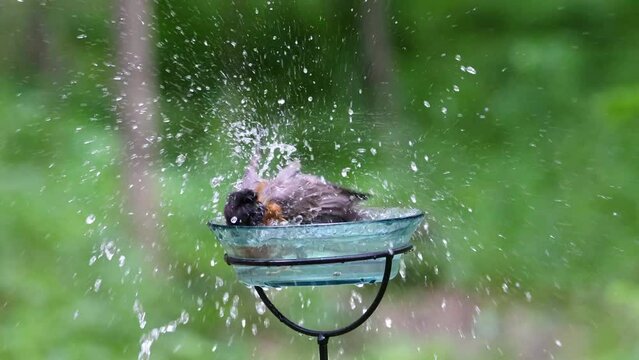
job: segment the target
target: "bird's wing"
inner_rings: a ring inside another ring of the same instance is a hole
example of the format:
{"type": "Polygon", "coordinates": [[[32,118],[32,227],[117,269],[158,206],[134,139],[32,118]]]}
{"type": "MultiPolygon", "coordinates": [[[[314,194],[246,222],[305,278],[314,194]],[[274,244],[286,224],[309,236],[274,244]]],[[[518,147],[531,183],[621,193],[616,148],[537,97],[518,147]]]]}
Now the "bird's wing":
{"type": "Polygon", "coordinates": [[[247,167],[244,175],[236,190],[249,189],[255,189],[260,181],[261,180],[258,174],[258,170],[260,158],[259,152],[256,152],[252,159],[250,161],[247,167]]]}
{"type": "Polygon", "coordinates": [[[293,163],[286,168],[272,181],[266,187],[264,191],[265,197],[281,205],[283,216],[289,219],[301,216],[304,222],[313,222],[317,220],[323,222],[344,221],[353,220],[354,213],[353,206],[359,201],[365,199],[366,195],[349,190],[327,182],[316,176],[299,173],[299,163],[293,163]]]}
{"type": "Polygon", "coordinates": [[[267,200],[282,199],[289,198],[301,184],[299,182],[299,178],[301,166],[299,161],[294,161],[286,166],[277,174],[275,178],[265,183],[262,193],[263,198],[267,200]]]}

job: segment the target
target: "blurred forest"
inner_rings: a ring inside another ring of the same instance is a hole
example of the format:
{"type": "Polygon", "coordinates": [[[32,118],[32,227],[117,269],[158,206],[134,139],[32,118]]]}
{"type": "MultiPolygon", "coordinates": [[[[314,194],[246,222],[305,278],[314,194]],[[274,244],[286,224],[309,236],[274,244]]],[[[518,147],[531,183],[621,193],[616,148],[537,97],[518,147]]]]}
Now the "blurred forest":
{"type": "MultiPolygon", "coordinates": [[[[219,216],[226,196],[248,160],[256,134],[261,134],[278,162],[294,157],[302,159],[305,170],[374,194],[371,205],[417,207],[427,212],[428,224],[414,240],[417,250],[406,257],[405,275],[391,282],[386,299],[365,327],[330,343],[332,359],[639,359],[639,66],[639,3],[634,0],[446,1],[338,0],[256,1],[1,0],[0,5],[0,307],[0,359],[87,359],[144,358],[161,359],[280,359],[317,358],[315,342],[292,333],[261,307],[253,292],[237,282],[206,222],[219,216]]],[[[297,319],[329,327],[367,306],[375,289],[346,286],[337,288],[287,289],[273,295],[297,319]]]]}

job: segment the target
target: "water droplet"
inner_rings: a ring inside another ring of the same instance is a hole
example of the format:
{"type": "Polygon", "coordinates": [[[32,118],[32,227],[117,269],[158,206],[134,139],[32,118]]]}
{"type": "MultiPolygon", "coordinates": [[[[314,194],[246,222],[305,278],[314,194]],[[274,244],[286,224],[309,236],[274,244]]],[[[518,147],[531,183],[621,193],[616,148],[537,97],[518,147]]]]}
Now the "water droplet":
{"type": "Polygon", "coordinates": [[[377,153],[377,150],[375,148],[371,148],[370,151],[370,152],[374,157],[377,153]]]}
{"type": "Polygon", "coordinates": [[[230,220],[231,223],[234,224],[238,221],[237,217],[233,216],[230,220]]]}
{"type": "Polygon", "coordinates": [[[354,114],[354,110],[353,112],[352,108],[349,108],[348,110],[348,114],[349,116],[353,116],[354,114]]]}
{"type": "Polygon", "coordinates": [[[413,161],[412,163],[411,161],[410,167],[413,172],[417,172],[418,170],[416,163],[413,161]]]}
{"type": "Polygon", "coordinates": [[[447,113],[448,109],[446,107],[442,107],[441,111],[445,116],[447,113]]]}
{"type": "Polygon", "coordinates": [[[217,349],[218,345],[216,344],[215,343],[211,349],[212,352],[215,352],[217,349]]]}
{"type": "Polygon", "coordinates": [[[347,177],[351,169],[350,167],[347,167],[341,170],[341,176],[343,177],[347,177]]]}
{"type": "Polygon", "coordinates": [[[385,325],[387,328],[391,328],[392,326],[392,319],[387,317],[385,320],[385,325]]]}
{"type": "Polygon", "coordinates": [[[80,34],[75,37],[78,39],[83,39],[87,38],[87,35],[85,34],[80,34]]]}
{"type": "Polygon", "coordinates": [[[119,258],[118,265],[119,267],[123,267],[125,264],[126,257],[123,255],[122,254],[119,258]]]}
{"type": "Polygon", "coordinates": [[[144,311],[143,307],[141,303],[137,298],[134,302],[133,309],[136,314],[137,315],[140,329],[144,329],[146,324],[146,320],[145,319],[146,315],[144,311]]]}
{"type": "Polygon", "coordinates": [[[101,250],[104,255],[109,261],[112,260],[113,256],[114,256],[117,249],[114,244],[113,241],[109,241],[109,242],[101,244],[101,250]]]}
{"type": "Polygon", "coordinates": [[[467,66],[465,69],[466,72],[470,74],[475,75],[477,73],[476,69],[475,69],[471,66],[467,66]]]}
{"type": "Polygon", "coordinates": [[[424,100],[423,103],[424,107],[429,108],[431,107],[430,103],[428,102],[430,101],[424,100]]]}
{"type": "Polygon", "coordinates": [[[280,99],[276,102],[280,105],[284,105],[285,104],[285,100],[284,99],[280,99]]]}
{"type": "Polygon", "coordinates": [[[312,102],[313,101],[313,97],[311,96],[309,96],[308,99],[309,102],[312,102]]]}
{"type": "Polygon", "coordinates": [[[308,70],[305,66],[302,71],[303,71],[304,74],[307,74],[308,72],[308,70]]]}
{"type": "Polygon", "coordinates": [[[416,203],[417,201],[415,193],[414,195],[413,193],[410,197],[410,199],[412,203],[416,203]]]}
{"type": "Polygon", "coordinates": [[[220,186],[221,182],[225,179],[224,176],[219,176],[211,178],[210,182],[210,186],[213,188],[216,188],[220,186]]]}
{"type": "Polygon", "coordinates": [[[102,280],[103,279],[98,278],[97,280],[96,278],[93,288],[95,292],[98,292],[101,286],[102,280]]]}
{"type": "Polygon", "coordinates": [[[255,304],[256,311],[259,315],[263,315],[266,311],[266,307],[263,302],[259,301],[255,304]]]}
{"type": "Polygon", "coordinates": [[[87,216],[85,220],[85,223],[89,225],[94,223],[96,219],[96,216],[93,214],[91,214],[87,216]]]}
{"type": "Polygon", "coordinates": [[[455,54],[455,60],[457,61],[461,61],[461,55],[457,54],[456,56],[455,54]]]}
{"type": "Polygon", "coordinates": [[[531,302],[532,298],[532,294],[531,293],[527,291],[526,293],[525,291],[525,296],[527,301],[530,302],[531,302]]]}
{"type": "Polygon", "coordinates": [[[557,340],[556,338],[555,343],[558,347],[562,347],[562,343],[558,338],[557,340]]]}
{"type": "Polygon", "coordinates": [[[212,260],[211,258],[210,265],[212,267],[214,267],[217,263],[214,257],[212,260]]]}
{"type": "Polygon", "coordinates": [[[186,160],[186,155],[184,154],[179,154],[177,157],[175,162],[177,166],[182,166],[186,160]]]}
{"type": "Polygon", "coordinates": [[[459,86],[455,85],[453,85],[453,91],[457,92],[461,91],[460,90],[459,86]]]}

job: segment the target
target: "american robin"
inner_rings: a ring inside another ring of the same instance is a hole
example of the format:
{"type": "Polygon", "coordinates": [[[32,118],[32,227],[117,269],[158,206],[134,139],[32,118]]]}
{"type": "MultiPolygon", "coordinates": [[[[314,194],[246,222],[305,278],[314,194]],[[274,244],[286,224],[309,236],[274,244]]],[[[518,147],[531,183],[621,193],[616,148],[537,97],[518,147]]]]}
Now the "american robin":
{"type": "Polygon", "coordinates": [[[261,179],[258,174],[258,163],[259,159],[256,155],[250,162],[239,186],[229,195],[224,210],[224,215],[228,225],[239,225],[248,226],[290,224],[330,223],[352,221],[361,218],[355,205],[368,198],[367,194],[355,191],[330,183],[319,177],[301,173],[301,166],[299,161],[295,161],[286,166],[271,180],[261,179]]]}

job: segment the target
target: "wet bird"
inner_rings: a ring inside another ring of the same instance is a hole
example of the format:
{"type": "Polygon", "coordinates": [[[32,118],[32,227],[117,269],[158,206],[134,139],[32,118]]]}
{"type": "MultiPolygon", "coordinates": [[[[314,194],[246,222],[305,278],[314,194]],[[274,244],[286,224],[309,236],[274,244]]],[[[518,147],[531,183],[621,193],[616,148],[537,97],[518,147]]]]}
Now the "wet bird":
{"type": "Polygon", "coordinates": [[[228,225],[256,226],[262,225],[328,223],[354,221],[360,218],[356,205],[360,202],[369,198],[367,194],[347,189],[328,182],[317,176],[302,173],[300,162],[295,161],[286,166],[271,180],[261,179],[258,174],[258,166],[259,158],[255,157],[251,161],[241,182],[229,196],[224,209],[224,216],[228,225]]]}

